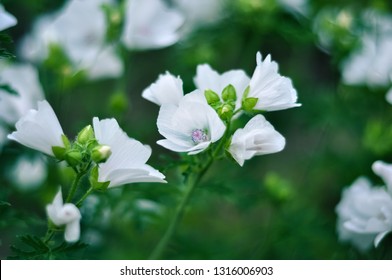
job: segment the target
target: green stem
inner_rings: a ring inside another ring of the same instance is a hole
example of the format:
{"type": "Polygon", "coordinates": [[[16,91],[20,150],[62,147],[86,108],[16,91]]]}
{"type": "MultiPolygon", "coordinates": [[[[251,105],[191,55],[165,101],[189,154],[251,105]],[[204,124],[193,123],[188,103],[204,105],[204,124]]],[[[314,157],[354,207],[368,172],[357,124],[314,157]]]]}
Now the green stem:
{"type": "Polygon", "coordinates": [[[211,158],[207,163],[201,170],[198,174],[190,174],[186,182],[186,190],[182,199],[176,210],[176,211],[165,233],[156,247],[152,253],[149,258],[151,260],[160,259],[169,241],[174,233],[176,228],[184,213],[185,208],[192,194],[198,183],[203,176],[206,172],[212,163],[213,159],[211,158]]]}
{"type": "Polygon", "coordinates": [[[81,178],[88,172],[86,171],[82,171],[78,173],[77,173],[75,178],[71,186],[70,190],[66,199],[66,203],[72,202],[71,201],[75,193],[81,178]]]}
{"type": "Polygon", "coordinates": [[[48,224],[48,229],[45,236],[43,241],[44,243],[48,243],[52,238],[53,237],[55,232],[51,229],[49,225],[48,224]]]}
{"type": "Polygon", "coordinates": [[[83,202],[94,190],[91,186],[86,192],[80,199],[76,204],[77,207],[80,207],[83,202]]]}

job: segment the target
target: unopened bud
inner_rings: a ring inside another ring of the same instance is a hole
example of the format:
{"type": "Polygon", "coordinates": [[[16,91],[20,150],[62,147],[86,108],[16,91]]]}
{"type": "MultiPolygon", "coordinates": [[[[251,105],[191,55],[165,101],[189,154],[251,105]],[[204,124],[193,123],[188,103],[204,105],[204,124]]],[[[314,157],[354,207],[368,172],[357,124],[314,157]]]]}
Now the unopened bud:
{"type": "Polygon", "coordinates": [[[99,145],[94,148],[93,149],[91,155],[92,160],[97,163],[101,163],[106,162],[106,161],[110,156],[112,154],[111,149],[109,146],[105,145],[99,145]]]}
{"type": "Polygon", "coordinates": [[[230,84],[224,88],[222,92],[222,99],[226,102],[235,102],[237,98],[235,87],[230,84]]]}
{"type": "Polygon", "coordinates": [[[77,142],[79,142],[81,144],[85,144],[90,140],[94,139],[95,138],[94,131],[91,125],[88,125],[80,131],[77,137],[77,142]]]}
{"type": "Polygon", "coordinates": [[[65,159],[70,166],[75,167],[79,165],[82,161],[82,155],[79,151],[75,150],[71,150],[65,154],[65,159]]]}
{"type": "Polygon", "coordinates": [[[209,90],[205,90],[204,94],[206,98],[208,104],[211,105],[215,104],[219,102],[220,102],[220,98],[218,94],[213,91],[208,89],[209,90]]]}

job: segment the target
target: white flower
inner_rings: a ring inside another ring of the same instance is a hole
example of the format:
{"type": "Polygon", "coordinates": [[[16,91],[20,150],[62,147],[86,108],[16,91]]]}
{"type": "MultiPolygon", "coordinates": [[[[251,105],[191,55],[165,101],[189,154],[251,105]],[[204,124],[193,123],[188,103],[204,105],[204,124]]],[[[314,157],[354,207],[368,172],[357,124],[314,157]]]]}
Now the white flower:
{"type": "Polygon", "coordinates": [[[40,84],[38,74],[36,69],[30,65],[26,64],[0,64],[0,84],[5,84],[17,92],[17,95],[13,95],[0,89],[0,120],[5,123],[12,126],[25,114],[31,109],[36,107],[37,101],[44,99],[44,94],[40,84]]]}
{"type": "Polygon", "coordinates": [[[156,49],[166,47],[176,43],[179,39],[179,34],[178,30],[184,21],[183,16],[175,9],[168,7],[163,0],[128,0],[126,4],[126,16],[121,40],[128,49],[156,49]]]}
{"type": "Polygon", "coordinates": [[[183,83],[180,77],[176,77],[168,72],[164,73],[166,74],[161,74],[156,81],[143,91],[142,96],[146,99],[160,106],[165,103],[169,103],[177,105],[179,104],[180,100],[184,95],[183,90],[183,86],[182,88],[183,83]]]}
{"type": "Polygon", "coordinates": [[[32,190],[37,188],[43,183],[47,176],[47,167],[45,162],[42,158],[37,156],[32,158],[24,156],[18,158],[17,162],[13,165],[8,177],[12,180],[19,189],[24,190],[32,190]]]}
{"type": "Polygon", "coordinates": [[[184,14],[185,18],[185,22],[180,31],[184,34],[188,33],[199,27],[210,25],[215,23],[224,17],[224,5],[225,0],[200,0],[196,1],[182,0],[174,0],[174,5],[184,14]]]}
{"type": "Polygon", "coordinates": [[[171,104],[163,104],[160,109],[157,124],[160,134],[166,138],[157,142],[160,145],[170,150],[178,152],[188,152],[188,154],[196,154],[201,152],[207,148],[212,143],[216,142],[223,136],[225,129],[225,125],[214,110],[205,102],[199,102],[197,96],[201,96],[199,93],[195,92],[184,96],[178,106],[171,104]]]}
{"type": "Polygon", "coordinates": [[[224,88],[231,84],[235,88],[237,96],[236,107],[235,109],[239,109],[241,106],[241,102],[243,94],[246,88],[249,84],[250,79],[244,71],[240,70],[231,70],[220,74],[214,70],[207,64],[197,66],[197,73],[194,79],[194,82],[197,88],[201,90],[203,95],[206,90],[211,90],[218,94],[221,98],[221,94],[224,88]]]}
{"type": "Polygon", "coordinates": [[[28,147],[42,152],[50,156],[54,156],[52,149],[53,146],[65,147],[62,139],[63,131],[55,114],[50,104],[46,101],[42,101],[38,103],[38,110],[32,109],[16,123],[16,131],[8,135],[8,138],[28,147]]]}
{"type": "Polygon", "coordinates": [[[96,116],[93,120],[93,125],[96,138],[101,145],[106,145],[110,147],[112,153],[105,163],[99,164],[98,177],[98,182],[110,182],[108,187],[113,187],[136,182],[165,182],[165,176],[155,169],[148,165],[146,163],[151,154],[151,148],[134,139],[128,137],[126,133],[121,129],[115,119],[109,119],[99,120],[96,116]]]}
{"type": "Polygon", "coordinates": [[[260,53],[258,52],[256,57],[257,65],[250,81],[250,90],[248,96],[258,98],[257,105],[253,108],[257,110],[270,111],[281,110],[299,106],[302,105],[297,103],[297,93],[293,86],[291,81],[289,78],[281,76],[278,72],[278,66],[276,62],[272,61],[269,54],[263,61],[260,53]]]}
{"type": "Polygon", "coordinates": [[[382,178],[386,185],[386,186],[392,196],[392,164],[389,164],[382,161],[377,161],[373,163],[372,168],[373,172],[382,178]]]}
{"type": "Polygon", "coordinates": [[[278,3],[284,8],[291,12],[294,12],[299,13],[303,15],[307,15],[309,12],[309,5],[308,0],[278,0],[278,3]]]}
{"type": "Polygon", "coordinates": [[[106,77],[117,77],[121,75],[123,70],[123,65],[115,53],[115,49],[111,46],[105,46],[105,38],[106,28],[105,17],[100,5],[114,2],[111,0],[86,0],[82,1],[68,1],[62,9],[56,13],[44,16],[38,19],[33,28],[32,34],[24,38],[21,47],[21,53],[22,57],[35,61],[41,61],[47,58],[49,46],[55,44],[61,46],[69,57],[74,66],[79,70],[81,69],[86,70],[90,79],[96,79],[106,77]]]}
{"type": "Polygon", "coordinates": [[[388,103],[392,104],[392,88],[390,88],[387,93],[385,97],[385,98],[388,103]]]}
{"type": "Polygon", "coordinates": [[[12,15],[5,10],[3,5],[0,4],[0,31],[2,31],[17,24],[17,19],[12,15]]]}
{"type": "Polygon", "coordinates": [[[275,130],[273,126],[261,115],[256,115],[247,123],[243,129],[237,129],[232,138],[230,147],[227,149],[240,166],[243,166],[245,160],[252,158],[254,156],[275,153],[283,150],[285,143],[285,138],[275,130]]]}
{"type": "Polygon", "coordinates": [[[47,205],[46,210],[47,210],[47,214],[50,220],[57,226],[65,226],[65,233],[64,237],[67,242],[75,242],[79,240],[80,236],[80,223],[81,215],[79,210],[74,204],[70,203],[63,204],[61,188],[53,200],[52,204],[47,205]]]}
{"type": "Polygon", "coordinates": [[[351,186],[343,191],[342,198],[336,208],[338,216],[338,230],[339,236],[342,241],[350,241],[361,250],[365,250],[370,248],[372,243],[377,246],[383,238],[387,234],[392,230],[392,198],[384,189],[380,188],[372,187],[370,182],[365,178],[361,177],[354,182],[351,186]]]}

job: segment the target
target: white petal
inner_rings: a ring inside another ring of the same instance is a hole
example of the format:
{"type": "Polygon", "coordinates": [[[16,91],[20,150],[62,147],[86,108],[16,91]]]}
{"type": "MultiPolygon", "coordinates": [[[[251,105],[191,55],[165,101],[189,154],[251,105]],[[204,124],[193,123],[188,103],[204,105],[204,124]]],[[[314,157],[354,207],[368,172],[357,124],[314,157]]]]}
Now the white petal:
{"type": "Polygon", "coordinates": [[[63,201],[61,187],[58,192],[54,198],[52,204],[47,205],[46,209],[49,218],[54,224],[58,226],[62,225],[62,221],[60,217],[59,216],[59,212],[61,209],[63,205],[63,201]]]}
{"type": "Polygon", "coordinates": [[[52,146],[59,146],[64,147],[64,144],[62,140],[63,131],[53,110],[47,101],[43,101],[38,103],[38,110],[31,110],[15,124],[17,130],[8,136],[9,139],[16,141],[30,148],[35,149],[53,157],[52,146]]]}
{"type": "Polygon", "coordinates": [[[111,149],[112,153],[106,162],[99,165],[98,178],[98,182],[103,182],[110,181],[109,187],[111,187],[134,182],[164,182],[164,175],[146,164],[147,161],[151,155],[151,148],[134,139],[128,137],[126,133],[121,129],[115,119],[105,119],[100,121],[96,116],[93,120],[93,125],[96,138],[100,144],[108,145],[111,149]],[[140,176],[139,170],[144,176],[140,176]]]}
{"type": "Polygon", "coordinates": [[[66,225],[65,230],[64,239],[68,242],[75,242],[79,240],[80,236],[80,220],[78,219],[76,219],[66,225]]]}
{"type": "Polygon", "coordinates": [[[373,163],[372,168],[373,172],[382,178],[386,184],[391,194],[392,194],[392,164],[389,164],[382,161],[377,161],[373,163]]]}
{"type": "Polygon", "coordinates": [[[386,231],[385,231],[378,234],[374,240],[374,246],[377,247],[378,247],[378,246],[384,237],[390,233],[392,231],[390,230],[386,231]]]}
{"type": "Polygon", "coordinates": [[[165,74],[159,76],[158,80],[151,85],[143,91],[142,96],[146,99],[160,106],[161,105],[167,103],[177,105],[179,104],[180,100],[183,96],[182,80],[178,77],[175,77],[168,72],[165,74]]]}
{"type": "Polygon", "coordinates": [[[0,3],[0,31],[2,31],[17,24],[17,20],[14,16],[9,13],[5,11],[4,7],[0,3]]]}
{"type": "Polygon", "coordinates": [[[183,16],[176,10],[167,6],[166,3],[161,0],[128,0],[126,7],[126,16],[121,41],[130,49],[153,49],[166,47],[176,43],[179,39],[178,29],[182,24],[184,20],[183,16]]]}
{"type": "Polygon", "coordinates": [[[253,156],[274,153],[281,151],[285,145],[285,140],[283,136],[275,130],[273,126],[261,115],[256,115],[247,123],[243,129],[238,129],[233,135],[230,146],[228,150],[236,161],[238,162],[240,166],[243,166],[245,160],[252,158],[253,156]]]}

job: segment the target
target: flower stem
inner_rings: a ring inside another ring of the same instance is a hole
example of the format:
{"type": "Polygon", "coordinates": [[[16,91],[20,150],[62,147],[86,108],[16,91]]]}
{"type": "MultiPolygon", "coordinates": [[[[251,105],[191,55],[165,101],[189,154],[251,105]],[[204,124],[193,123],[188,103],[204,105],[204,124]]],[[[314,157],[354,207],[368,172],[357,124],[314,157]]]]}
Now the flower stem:
{"type": "Polygon", "coordinates": [[[87,172],[86,171],[82,171],[77,173],[73,182],[71,186],[70,190],[66,199],[66,203],[72,202],[71,201],[74,195],[79,184],[80,180],[87,172]]]}
{"type": "Polygon", "coordinates": [[[201,170],[200,172],[190,174],[187,179],[185,184],[187,188],[181,201],[177,208],[175,213],[165,233],[158,244],[150,255],[149,259],[152,260],[156,259],[160,259],[169,241],[174,233],[176,228],[184,213],[187,204],[192,194],[198,183],[210,166],[213,160],[212,157],[207,163],[201,170]]]}
{"type": "Polygon", "coordinates": [[[94,190],[91,186],[86,192],[80,199],[76,204],[77,207],[80,207],[83,202],[94,190]]]}

